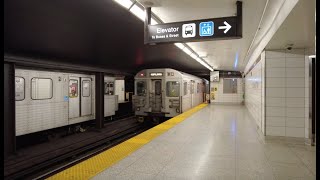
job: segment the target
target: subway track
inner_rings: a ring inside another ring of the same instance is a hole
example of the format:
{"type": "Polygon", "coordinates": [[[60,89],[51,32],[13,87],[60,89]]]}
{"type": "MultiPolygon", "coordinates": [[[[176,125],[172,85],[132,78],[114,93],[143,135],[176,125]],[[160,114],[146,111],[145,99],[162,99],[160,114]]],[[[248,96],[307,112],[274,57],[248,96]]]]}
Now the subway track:
{"type": "Polygon", "coordinates": [[[106,123],[103,129],[97,130],[93,129],[83,133],[75,134],[49,142],[26,148],[20,150],[14,155],[7,158],[4,162],[4,179],[43,179],[77,163],[116,145],[152,127],[152,125],[148,125],[143,123],[139,123],[134,117],[129,117],[127,118],[107,123],[106,123]]]}

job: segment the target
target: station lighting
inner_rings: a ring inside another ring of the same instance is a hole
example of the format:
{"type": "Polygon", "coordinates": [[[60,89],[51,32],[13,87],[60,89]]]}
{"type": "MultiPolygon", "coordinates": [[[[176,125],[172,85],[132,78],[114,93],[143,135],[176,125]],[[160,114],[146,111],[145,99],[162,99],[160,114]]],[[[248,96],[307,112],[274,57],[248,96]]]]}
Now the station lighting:
{"type": "Polygon", "coordinates": [[[173,44],[179,48],[179,49],[183,50],[185,47],[182,43],[175,43],[173,44]]]}
{"type": "Polygon", "coordinates": [[[316,55],[310,55],[309,58],[316,58],[316,55]]]}
{"type": "Polygon", "coordinates": [[[130,0],[113,0],[116,2],[127,9],[128,9],[132,6],[133,2],[130,0]]]}
{"type": "Polygon", "coordinates": [[[188,48],[184,48],[183,51],[188,55],[189,55],[193,52],[188,48]]]}
{"type": "Polygon", "coordinates": [[[145,14],[144,10],[137,6],[138,5],[133,5],[131,9],[130,7],[130,12],[131,12],[135,15],[140,19],[143,21],[145,20],[145,14]]]}
{"type": "MultiPolygon", "coordinates": [[[[146,15],[143,6],[139,6],[140,4],[137,5],[138,2],[133,3],[131,0],[113,0],[122,6],[127,9],[141,20],[144,21],[145,21],[145,17],[146,15]]],[[[202,58],[199,58],[197,54],[192,52],[193,50],[188,46],[182,43],[174,43],[175,47],[176,46],[183,51],[188,55],[189,55],[198,62],[207,68],[211,71],[213,71],[213,68],[208,65],[202,58]]],[[[155,25],[158,24],[157,20],[155,20],[152,16],[151,19],[151,25],[155,25]]]]}

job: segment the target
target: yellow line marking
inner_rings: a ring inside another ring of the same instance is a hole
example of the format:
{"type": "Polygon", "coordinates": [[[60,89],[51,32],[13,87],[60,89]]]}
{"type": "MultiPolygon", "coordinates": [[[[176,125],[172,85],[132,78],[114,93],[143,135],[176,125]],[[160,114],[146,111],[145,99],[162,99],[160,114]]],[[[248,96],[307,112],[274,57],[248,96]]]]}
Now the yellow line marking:
{"type": "Polygon", "coordinates": [[[88,179],[92,178],[109,167],[121,160],[140,148],[144,145],[148,143],[155,138],[189,117],[196,112],[203,108],[207,106],[207,104],[201,104],[191,109],[156,126],[146,131],[115,146],[95,156],[75,165],[71,167],[48,178],[53,180],[57,179],[70,180],[88,179]]]}

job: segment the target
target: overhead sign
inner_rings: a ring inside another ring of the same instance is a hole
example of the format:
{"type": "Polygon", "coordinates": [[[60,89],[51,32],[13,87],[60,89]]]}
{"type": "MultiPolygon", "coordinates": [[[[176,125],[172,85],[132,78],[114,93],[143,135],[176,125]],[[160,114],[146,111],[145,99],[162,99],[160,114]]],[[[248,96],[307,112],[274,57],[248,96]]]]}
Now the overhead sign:
{"type": "Polygon", "coordinates": [[[148,43],[176,42],[183,42],[202,41],[218,39],[230,39],[241,38],[243,35],[237,33],[238,26],[236,17],[225,17],[223,18],[207,19],[201,20],[181,22],[161,24],[155,25],[148,25],[148,33],[149,31],[148,39],[148,43]]]}
{"type": "Polygon", "coordinates": [[[145,44],[165,43],[184,42],[202,41],[217,40],[221,40],[242,38],[242,3],[239,1],[237,1],[237,16],[223,17],[207,19],[188,21],[150,25],[150,21],[148,21],[149,16],[151,16],[151,8],[146,10],[147,16],[145,24],[145,44]]]}

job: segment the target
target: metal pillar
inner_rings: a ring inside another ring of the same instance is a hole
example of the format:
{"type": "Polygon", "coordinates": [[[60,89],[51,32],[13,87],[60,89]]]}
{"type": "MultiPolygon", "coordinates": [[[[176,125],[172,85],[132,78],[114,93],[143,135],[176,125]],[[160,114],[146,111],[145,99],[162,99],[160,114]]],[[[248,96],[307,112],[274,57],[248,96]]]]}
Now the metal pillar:
{"type": "Polygon", "coordinates": [[[14,153],[16,150],[16,146],[15,125],[15,65],[12,63],[4,63],[4,120],[3,118],[4,124],[4,158],[5,158],[10,154],[14,153]]]}
{"type": "Polygon", "coordinates": [[[149,36],[148,29],[148,25],[152,24],[151,23],[151,7],[147,7],[145,10],[146,13],[144,25],[144,44],[148,44],[148,37],[149,39],[148,34],[149,36]]]}
{"type": "Polygon", "coordinates": [[[104,74],[100,72],[99,72],[95,74],[95,82],[96,80],[95,87],[95,103],[96,115],[95,113],[96,119],[96,128],[100,129],[103,128],[104,124],[104,74]]]}
{"type": "Polygon", "coordinates": [[[242,38],[242,3],[241,1],[237,1],[236,3],[237,7],[237,36],[241,36],[242,38]]]}

